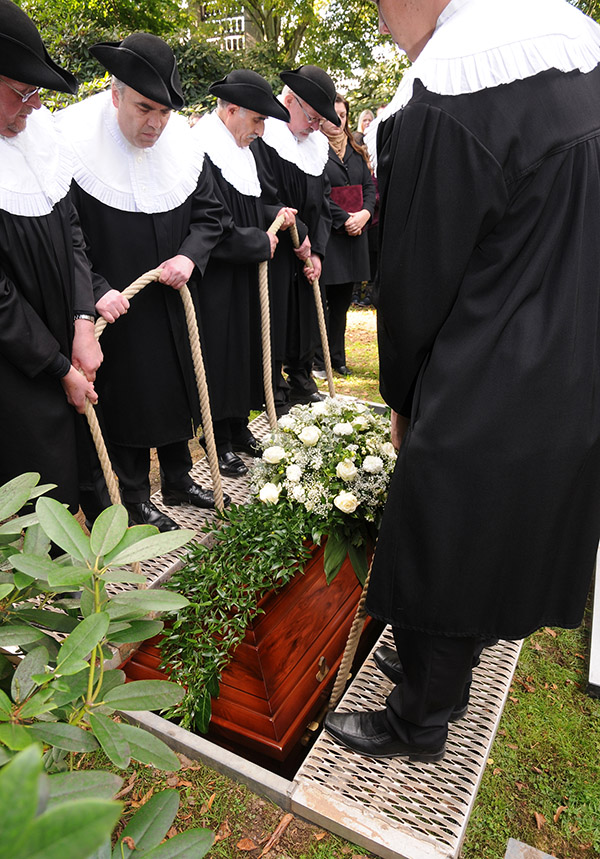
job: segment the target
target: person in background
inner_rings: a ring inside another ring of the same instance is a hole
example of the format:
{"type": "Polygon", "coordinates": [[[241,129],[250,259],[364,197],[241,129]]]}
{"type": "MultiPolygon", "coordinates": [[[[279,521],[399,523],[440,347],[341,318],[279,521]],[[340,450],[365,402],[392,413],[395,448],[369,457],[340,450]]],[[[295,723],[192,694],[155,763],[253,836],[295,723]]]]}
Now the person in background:
{"type": "Polygon", "coordinates": [[[360,112],[356,131],[352,133],[352,136],[357,145],[363,146],[364,142],[364,135],[374,118],[373,112],[369,109],[366,109],[360,112]]]}
{"type": "MultiPolygon", "coordinates": [[[[369,281],[370,277],[367,226],[373,214],[375,203],[375,187],[364,152],[355,142],[349,130],[349,103],[342,95],[336,94],[335,109],[340,121],[339,128],[327,120],[321,128],[329,142],[329,154],[326,171],[331,186],[330,201],[332,229],[325,253],[320,281],[326,296],[326,316],[332,368],[343,376],[349,374],[345,351],[346,313],[350,305],[355,282],[369,281]]],[[[313,374],[319,378],[325,378],[323,353],[320,347],[316,350],[313,374]]]]}

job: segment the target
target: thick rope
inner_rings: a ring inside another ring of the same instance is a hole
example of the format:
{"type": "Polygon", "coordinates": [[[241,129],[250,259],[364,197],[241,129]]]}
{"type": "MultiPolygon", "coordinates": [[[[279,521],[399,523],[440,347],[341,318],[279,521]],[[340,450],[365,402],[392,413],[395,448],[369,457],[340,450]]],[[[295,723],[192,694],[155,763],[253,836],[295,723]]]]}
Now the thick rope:
{"type": "Polygon", "coordinates": [[[372,557],[367,575],[350,630],[344,652],[327,707],[328,710],[334,710],[342,696],[349,678],[351,669],[367,614],[365,608],[366,599],[373,561],[372,557]]]}
{"type": "MultiPolygon", "coordinates": [[[[262,261],[259,266],[259,292],[261,316],[261,335],[262,347],[263,381],[266,410],[270,428],[274,430],[277,424],[277,418],[275,409],[273,389],[272,370],[271,333],[270,306],[268,284],[268,261],[262,261]]],[[[283,216],[279,216],[270,226],[267,231],[274,234],[279,230],[284,220],[283,216]]]]}
{"type": "MultiPolygon", "coordinates": [[[[329,397],[335,397],[335,391],[327,331],[318,277],[312,283],[314,297],[317,314],[326,374],[327,378],[329,397]]],[[[290,233],[293,245],[297,249],[300,245],[299,237],[296,225],[294,223],[290,228],[290,233]]],[[[310,268],[314,267],[309,257],[305,264],[310,268]]]]}

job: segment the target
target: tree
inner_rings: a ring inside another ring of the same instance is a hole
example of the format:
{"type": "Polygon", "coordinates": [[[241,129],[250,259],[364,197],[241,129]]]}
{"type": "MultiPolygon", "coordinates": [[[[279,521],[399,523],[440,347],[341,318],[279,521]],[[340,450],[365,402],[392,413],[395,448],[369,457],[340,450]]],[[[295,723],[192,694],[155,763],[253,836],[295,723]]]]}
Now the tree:
{"type": "Polygon", "coordinates": [[[600,0],[569,0],[572,4],[598,22],[600,22],[600,0]]]}

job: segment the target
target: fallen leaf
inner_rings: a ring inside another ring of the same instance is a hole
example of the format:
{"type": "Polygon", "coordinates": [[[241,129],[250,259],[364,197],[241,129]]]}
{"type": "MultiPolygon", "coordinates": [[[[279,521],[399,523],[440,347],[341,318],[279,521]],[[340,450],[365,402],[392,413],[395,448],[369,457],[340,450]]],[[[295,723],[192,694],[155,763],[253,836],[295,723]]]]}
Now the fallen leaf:
{"type": "Polygon", "coordinates": [[[543,770],[536,766],[532,766],[532,770],[536,773],[538,774],[542,774],[543,772],[543,770]]]}
{"type": "Polygon", "coordinates": [[[586,658],[585,656],[579,653],[575,653],[574,656],[582,660],[585,660],[586,658]]]}
{"type": "Polygon", "coordinates": [[[542,814],[538,812],[534,812],[535,822],[536,820],[536,826],[538,830],[541,830],[544,826],[546,822],[545,818],[542,814]]]}
{"type": "Polygon", "coordinates": [[[216,793],[213,793],[210,797],[207,803],[208,810],[210,810],[216,797],[216,793]]]}
{"type": "Polygon", "coordinates": [[[513,696],[509,696],[509,699],[514,703],[519,703],[519,699],[513,696]]]}
{"type": "Polygon", "coordinates": [[[527,788],[527,785],[524,783],[517,781],[514,785],[518,788],[516,789],[522,790],[527,788]]]}
{"type": "Polygon", "coordinates": [[[532,647],[537,651],[542,651],[543,648],[542,647],[539,643],[540,642],[533,642],[532,647]]]}
{"type": "Polygon", "coordinates": [[[166,836],[167,838],[171,838],[175,837],[178,833],[178,829],[174,826],[172,826],[168,831],[166,836]]]}
{"type": "Polygon", "coordinates": [[[249,838],[244,838],[239,841],[237,845],[236,845],[239,850],[246,851],[250,851],[256,849],[258,845],[257,845],[249,838]]]}
{"type": "Polygon", "coordinates": [[[293,814],[287,813],[282,818],[260,854],[259,859],[267,854],[274,845],[278,842],[288,826],[294,818],[293,814]]]}
{"type": "Polygon", "coordinates": [[[177,782],[177,786],[183,786],[194,787],[194,784],[191,782],[183,779],[179,779],[177,782]]]}
{"type": "Polygon", "coordinates": [[[322,840],[326,835],[326,833],[321,831],[322,832],[314,833],[314,836],[317,841],[318,841],[322,840]]]}
{"type": "Polygon", "coordinates": [[[135,772],[129,780],[128,784],[117,793],[114,798],[116,800],[120,799],[128,795],[132,791],[134,787],[134,783],[137,776],[135,772]]]}
{"type": "Polygon", "coordinates": [[[507,743],[507,747],[513,750],[518,750],[518,748],[519,748],[517,744],[509,743],[507,743]]]}
{"type": "Polygon", "coordinates": [[[497,775],[501,774],[502,770],[499,768],[495,768],[493,771],[493,775],[497,775]]]}
{"type": "Polygon", "coordinates": [[[217,832],[214,837],[214,842],[216,843],[227,838],[231,835],[231,830],[229,826],[228,821],[225,819],[221,824],[217,832]]]}
{"type": "Polygon", "coordinates": [[[555,638],[557,637],[557,632],[551,628],[545,627],[544,632],[555,638]]]}
{"type": "Polygon", "coordinates": [[[567,806],[562,805],[557,808],[557,809],[553,817],[554,823],[557,823],[562,813],[567,810],[567,806]]]}
{"type": "Polygon", "coordinates": [[[134,839],[129,836],[125,836],[122,840],[121,844],[123,844],[131,850],[135,850],[137,848],[136,847],[134,839]]]}

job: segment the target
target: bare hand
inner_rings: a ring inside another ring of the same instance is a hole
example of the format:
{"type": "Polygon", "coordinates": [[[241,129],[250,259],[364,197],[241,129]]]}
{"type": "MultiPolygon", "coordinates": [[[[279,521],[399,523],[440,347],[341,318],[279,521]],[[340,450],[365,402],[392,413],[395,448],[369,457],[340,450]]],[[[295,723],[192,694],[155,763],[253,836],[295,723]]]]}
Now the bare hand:
{"type": "Polygon", "coordinates": [[[60,380],[70,405],[74,406],[78,413],[84,414],[85,408],[86,398],[95,404],[98,400],[98,396],[94,389],[93,383],[90,381],[72,365],[68,373],[60,380]]]}
{"type": "Polygon", "coordinates": [[[308,235],[299,247],[294,249],[294,252],[298,258],[302,261],[306,261],[310,257],[311,253],[311,245],[308,235]]]}
{"type": "Polygon", "coordinates": [[[130,305],[128,300],[122,293],[115,289],[111,289],[97,301],[95,307],[98,314],[109,323],[113,323],[118,317],[126,313],[130,305]]]}
{"type": "Polygon", "coordinates": [[[96,376],[96,371],[102,362],[103,356],[99,343],[96,339],[94,333],[94,323],[87,320],[75,320],[74,327],[74,334],[72,346],[72,365],[77,370],[81,369],[88,381],[93,382],[96,376]]]}
{"type": "Polygon", "coordinates": [[[269,239],[270,245],[270,258],[272,259],[279,241],[276,235],[268,231],[267,230],[267,235],[269,239]]]}
{"type": "Polygon", "coordinates": [[[353,236],[361,235],[363,230],[371,216],[368,210],[364,209],[357,212],[351,213],[344,225],[344,228],[348,235],[353,236]]]}
{"type": "Polygon", "coordinates": [[[321,260],[319,256],[315,254],[310,254],[310,264],[308,261],[303,270],[304,275],[311,283],[320,277],[322,268],[321,260]]]}
{"type": "Polygon", "coordinates": [[[396,450],[399,450],[405,433],[409,425],[409,419],[392,410],[391,415],[391,440],[393,445],[396,450]]]}
{"type": "Polygon", "coordinates": [[[162,263],[157,267],[162,269],[159,281],[177,290],[181,289],[189,280],[196,264],[190,259],[184,255],[177,255],[172,258],[162,263]]]}
{"type": "Polygon", "coordinates": [[[295,223],[295,217],[297,213],[297,209],[292,208],[288,207],[284,207],[277,213],[277,218],[282,217],[285,219],[279,229],[282,231],[286,230],[290,227],[295,223]]]}

